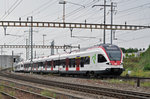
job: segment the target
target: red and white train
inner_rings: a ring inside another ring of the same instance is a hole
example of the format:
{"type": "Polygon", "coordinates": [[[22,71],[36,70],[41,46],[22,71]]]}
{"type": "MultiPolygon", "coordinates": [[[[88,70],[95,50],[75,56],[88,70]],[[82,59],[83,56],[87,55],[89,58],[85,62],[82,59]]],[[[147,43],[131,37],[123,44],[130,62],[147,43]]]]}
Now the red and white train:
{"type": "Polygon", "coordinates": [[[24,72],[49,73],[69,74],[74,75],[80,74],[81,75],[120,75],[123,71],[123,54],[121,50],[118,46],[114,45],[106,44],[101,44],[96,46],[88,48],[70,52],[70,53],[61,54],[53,55],[48,57],[42,58],[34,59],[32,63],[31,64],[30,60],[21,62],[16,65],[15,67],[15,71],[18,72],[24,72]]]}

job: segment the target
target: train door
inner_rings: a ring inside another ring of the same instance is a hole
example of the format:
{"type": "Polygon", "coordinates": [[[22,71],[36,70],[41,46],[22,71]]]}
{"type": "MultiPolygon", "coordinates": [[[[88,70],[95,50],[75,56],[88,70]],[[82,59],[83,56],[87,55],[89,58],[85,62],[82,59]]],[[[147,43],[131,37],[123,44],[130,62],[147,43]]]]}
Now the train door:
{"type": "Polygon", "coordinates": [[[69,60],[70,59],[66,58],[66,71],[70,70],[69,69],[69,60]]]}
{"type": "Polygon", "coordinates": [[[53,71],[54,61],[52,59],[51,64],[51,71],[53,71]]]}
{"type": "Polygon", "coordinates": [[[80,69],[79,64],[80,66],[80,58],[78,56],[76,59],[76,71],[79,71],[80,69]]]}
{"type": "Polygon", "coordinates": [[[46,72],[47,70],[47,61],[44,62],[45,70],[46,72]]]}
{"type": "Polygon", "coordinates": [[[38,71],[38,67],[39,67],[37,62],[36,65],[36,71],[38,71]]]}
{"type": "Polygon", "coordinates": [[[32,71],[34,71],[34,64],[36,63],[33,63],[32,66],[32,71]]]}

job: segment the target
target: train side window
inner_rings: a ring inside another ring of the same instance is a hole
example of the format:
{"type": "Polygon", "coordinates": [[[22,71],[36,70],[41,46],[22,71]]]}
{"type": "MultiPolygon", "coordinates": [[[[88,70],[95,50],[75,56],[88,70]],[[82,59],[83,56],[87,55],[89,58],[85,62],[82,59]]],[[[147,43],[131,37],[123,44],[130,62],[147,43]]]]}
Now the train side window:
{"type": "Polygon", "coordinates": [[[69,59],[69,67],[72,67],[72,59],[69,59]]]}
{"type": "Polygon", "coordinates": [[[53,68],[55,68],[56,64],[56,60],[54,60],[53,63],[53,68]]]}
{"type": "Polygon", "coordinates": [[[84,57],[81,57],[80,63],[81,67],[84,67],[84,57]]]}
{"type": "Polygon", "coordinates": [[[73,59],[69,59],[69,67],[75,67],[76,63],[75,65],[75,58],[71,58],[73,59]]]}
{"type": "Polygon", "coordinates": [[[72,59],[73,65],[74,69],[76,64],[76,59],[74,58],[72,59]]]}
{"type": "Polygon", "coordinates": [[[47,61],[47,67],[51,67],[51,61],[47,61]]]}
{"type": "Polygon", "coordinates": [[[88,56],[87,55],[84,59],[84,64],[90,64],[90,57],[88,56]]]}
{"type": "Polygon", "coordinates": [[[59,66],[59,60],[55,60],[55,65],[58,66],[59,66]]]}
{"type": "Polygon", "coordinates": [[[39,62],[38,65],[39,66],[43,66],[43,62],[39,62]]]}
{"type": "Polygon", "coordinates": [[[106,62],[107,61],[105,57],[101,54],[98,54],[98,63],[106,62]]]}
{"type": "Polygon", "coordinates": [[[46,62],[43,62],[43,68],[45,68],[46,64],[46,62]]]}
{"type": "Polygon", "coordinates": [[[65,68],[66,63],[65,59],[61,59],[63,60],[60,60],[60,65],[64,67],[62,68],[65,68]]]}

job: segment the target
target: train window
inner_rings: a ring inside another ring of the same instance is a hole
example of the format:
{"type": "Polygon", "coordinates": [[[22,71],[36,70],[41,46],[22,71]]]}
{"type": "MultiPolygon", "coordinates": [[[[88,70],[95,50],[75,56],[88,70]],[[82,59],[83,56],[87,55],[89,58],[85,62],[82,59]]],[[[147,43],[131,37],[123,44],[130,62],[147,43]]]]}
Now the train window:
{"type": "Polygon", "coordinates": [[[51,61],[47,61],[47,67],[51,67],[51,61]]]}
{"type": "Polygon", "coordinates": [[[56,64],[56,60],[54,60],[53,62],[53,66],[55,69],[56,64]]]}
{"type": "Polygon", "coordinates": [[[57,60],[57,64],[59,67],[60,63],[60,60],[57,60]]]}
{"type": "Polygon", "coordinates": [[[30,66],[30,64],[27,64],[28,69],[30,66]]]}
{"type": "Polygon", "coordinates": [[[84,57],[81,57],[80,63],[81,67],[84,67],[84,57]]]}
{"type": "Polygon", "coordinates": [[[56,66],[59,66],[60,64],[60,60],[56,60],[55,63],[56,66]]]}
{"type": "Polygon", "coordinates": [[[106,62],[107,61],[105,57],[103,55],[99,54],[98,55],[98,63],[106,62]]]}
{"type": "Polygon", "coordinates": [[[53,66],[57,65],[56,64],[56,61],[53,61],[53,66]]]}
{"type": "Polygon", "coordinates": [[[38,66],[43,66],[43,62],[38,62],[38,66]]]}
{"type": "Polygon", "coordinates": [[[46,64],[46,62],[43,62],[43,68],[45,68],[46,64]]]}
{"type": "Polygon", "coordinates": [[[62,68],[65,68],[66,63],[65,59],[61,60],[60,61],[60,65],[64,67],[62,68]]]}
{"type": "Polygon", "coordinates": [[[36,67],[36,63],[33,63],[33,67],[35,68],[36,67]]]}
{"type": "Polygon", "coordinates": [[[84,59],[84,64],[90,64],[90,57],[88,56],[87,55],[84,59]]]}
{"type": "Polygon", "coordinates": [[[72,59],[69,59],[69,67],[72,67],[72,59]]]}
{"type": "Polygon", "coordinates": [[[76,63],[76,61],[74,57],[72,60],[73,64],[73,67],[75,67],[76,63]]]}

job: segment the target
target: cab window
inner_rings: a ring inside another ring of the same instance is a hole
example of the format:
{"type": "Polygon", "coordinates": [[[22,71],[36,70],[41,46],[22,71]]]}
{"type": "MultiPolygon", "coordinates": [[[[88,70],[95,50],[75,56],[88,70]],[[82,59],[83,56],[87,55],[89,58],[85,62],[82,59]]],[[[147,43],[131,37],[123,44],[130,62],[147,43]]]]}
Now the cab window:
{"type": "Polygon", "coordinates": [[[101,54],[98,54],[98,63],[106,62],[107,61],[105,57],[101,54]]]}

